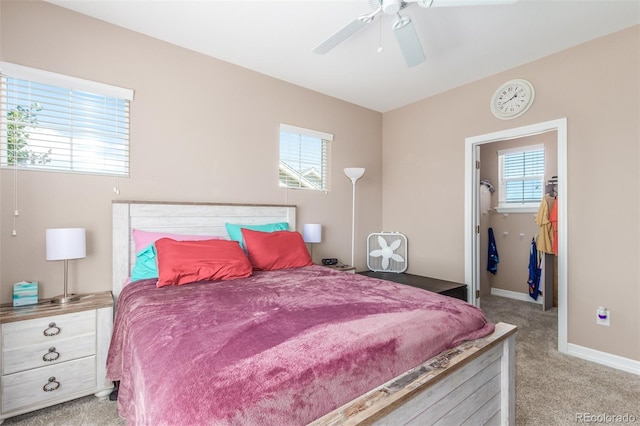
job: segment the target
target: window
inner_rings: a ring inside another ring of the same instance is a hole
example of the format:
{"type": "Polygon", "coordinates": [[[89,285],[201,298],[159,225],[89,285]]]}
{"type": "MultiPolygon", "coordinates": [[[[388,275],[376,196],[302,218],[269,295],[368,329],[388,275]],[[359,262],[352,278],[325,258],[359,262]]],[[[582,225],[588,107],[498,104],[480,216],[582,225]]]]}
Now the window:
{"type": "Polygon", "coordinates": [[[129,103],[133,98],[134,91],[7,63],[0,63],[0,165],[6,167],[17,167],[22,169],[90,173],[120,176],[129,176],[129,103]]]}
{"type": "Polygon", "coordinates": [[[544,188],[545,161],[543,144],[498,151],[500,188],[499,189],[499,208],[524,208],[526,212],[530,209],[535,212],[543,196],[544,188]]]}
{"type": "Polygon", "coordinates": [[[280,187],[326,191],[330,189],[329,169],[330,149],[330,143],[333,139],[333,135],[312,130],[281,124],[280,129],[280,140],[279,183],[280,187]]]}

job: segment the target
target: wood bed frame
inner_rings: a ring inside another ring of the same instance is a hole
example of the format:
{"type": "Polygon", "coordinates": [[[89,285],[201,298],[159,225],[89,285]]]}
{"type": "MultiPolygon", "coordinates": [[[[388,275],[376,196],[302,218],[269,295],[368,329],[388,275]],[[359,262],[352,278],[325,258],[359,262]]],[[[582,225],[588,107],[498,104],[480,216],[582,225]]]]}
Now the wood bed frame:
{"type": "MultiPolygon", "coordinates": [[[[477,340],[466,342],[421,364],[314,421],[312,425],[403,424],[429,425],[434,424],[515,425],[515,326],[499,322],[493,334],[477,340]]],[[[116,300],[125,281],[129,276],[135,260],[135,249],[131,231],[135,229],[157,232],[228,237],[224,223],[260,224],[287,221],[291,230],[296,230],[296,207],[288,205],[264,205],[130,201],[113,200],[113,295],[116,300]]]]}

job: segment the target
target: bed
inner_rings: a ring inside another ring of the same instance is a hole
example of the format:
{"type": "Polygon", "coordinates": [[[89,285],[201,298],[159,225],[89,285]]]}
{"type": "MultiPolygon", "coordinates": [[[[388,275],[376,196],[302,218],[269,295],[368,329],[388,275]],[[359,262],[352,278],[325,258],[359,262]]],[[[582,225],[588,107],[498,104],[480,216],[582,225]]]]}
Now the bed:
{"type": "Polygon", "coordinates": [[[132,230],[173,234],[228,238],[226,223],[255,225],[286,222],[291,229],[296,229],[295,206],[113,201],[113,294],[117,301],[116,319],[107,368],[109,379],[120,381],[118,404],[120,415],[133,424],[434,424],[515,424],[514,371],[514,326],[488,323],[480,310],[461,301],[411,287],[312,265],[268,271],[253,271],[249,276],[212,282],[205,280],[186,285],[155,287],[163,278],[130,281],[137,250],[132,230]]]}

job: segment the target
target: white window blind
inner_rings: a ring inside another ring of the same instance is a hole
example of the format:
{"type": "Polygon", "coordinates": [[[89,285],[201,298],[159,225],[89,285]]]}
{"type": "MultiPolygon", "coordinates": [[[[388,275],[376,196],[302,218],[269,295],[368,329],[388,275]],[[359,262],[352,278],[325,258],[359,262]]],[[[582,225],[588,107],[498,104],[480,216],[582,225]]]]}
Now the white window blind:
{"type": "Polygon", "coordinates": [[[499,160],[500,190],[499,203],[500,207],[519,206],[538,206],[543,197],[545,164],[544,151],[544,145],[529,146],[498,151],[499,160]]]}
{"type": "Polygon", "coordinates": [[[280,187],[328,191],[330,187],[330,144],[333,139],[333,135],[317,131],[284,124],[280,125],[280,142],[279,181],[280,187]]]}
{"type": "Polygon", "coordinates": [[[0,162],[2,166],[16,167],[34,170],[50,170],[125,176],[129,176],[129,103],[133,98],[133,91],[126,89],[7,63],[0,63],[0,162]]]}

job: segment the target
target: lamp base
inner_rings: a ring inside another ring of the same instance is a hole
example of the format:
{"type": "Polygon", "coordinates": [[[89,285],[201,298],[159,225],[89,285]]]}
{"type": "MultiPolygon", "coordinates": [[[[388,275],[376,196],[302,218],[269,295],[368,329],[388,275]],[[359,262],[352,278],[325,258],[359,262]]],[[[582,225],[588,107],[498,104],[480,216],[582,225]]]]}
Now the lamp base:
{"type": "Polygon", "coordinates": [[[73,302],[78,301],[81,297],[80,295],[74,294],[69,294],[65,295],[62,295],[56,296],[51,299],[51,302],[55,304],[64,304],[73,302]]]}

